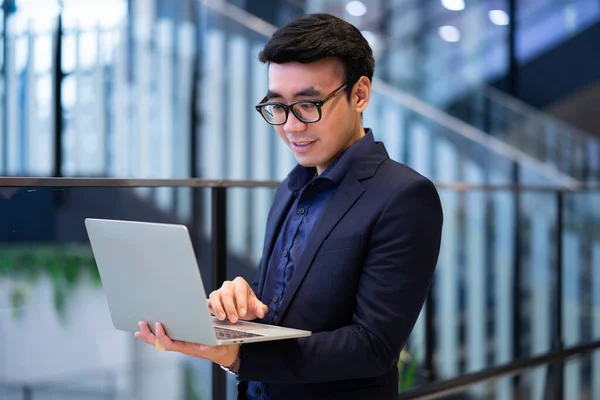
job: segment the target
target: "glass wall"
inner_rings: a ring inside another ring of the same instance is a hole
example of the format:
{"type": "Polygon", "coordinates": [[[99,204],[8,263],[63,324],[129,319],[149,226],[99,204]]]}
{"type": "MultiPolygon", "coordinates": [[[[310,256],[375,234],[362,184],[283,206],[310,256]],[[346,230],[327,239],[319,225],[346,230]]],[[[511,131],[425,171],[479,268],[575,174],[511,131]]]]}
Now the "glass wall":
{"type": "MultiPolygon", "coordinates": [[[[267,68],[257,61],[257,55],[274,28],[264,22],[246,26],[239,19],[247,18],[239,8],[223,9],[223,5],[207,7],[197,2],[166,3],[140,0],[130,4],[116,0],[106,4],[71,2],[53,4],[47,12],[31,4],[23,4],[8,16],[12,28],[7,46],[6,127],[0,134],[4,148],[1,173],[5,175],[64,176],[101,176],[155,178],[180,178],[194,176],[218,179],[282,179],[295,163],[290,153],[253,108],[267,90],[267,68]],[[53,117],[56,110],[63,114],[59,121],[53,117]],[[63,74],[56,80],[58,63],[63,74]]],[[[542,176],[534,181],[561,184],[561,180],[548,176],[548,168],[540,168],[489,144],[489,140],[480,132],[475,138],[468,126],[457,126],[452,120],[438,118],[416,106],[408,93],[397,88],[382,91],[375,85],[375,94],[364,123],[374,128],[376,137],[389,145],[392,157],[435,179],[436,154],[440,148],[449,147],[457,164],[464,157],[472,159],[496,181],[510,182],[509,164],[514,161],[535,176],[542,176]]],[[[460,173],[459,179],[467,179],[468,174],[460,173]]]]}

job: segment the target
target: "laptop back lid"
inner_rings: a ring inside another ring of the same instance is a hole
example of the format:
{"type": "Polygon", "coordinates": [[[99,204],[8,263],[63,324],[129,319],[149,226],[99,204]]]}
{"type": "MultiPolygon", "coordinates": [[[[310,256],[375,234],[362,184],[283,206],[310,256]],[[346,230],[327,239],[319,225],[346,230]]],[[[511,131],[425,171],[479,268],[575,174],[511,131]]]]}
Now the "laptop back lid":
{"type": "Polygon", "coordinates": [[[155,322],[163,322],[167,334],[173,339],[212,345],[217,343],[210,312],[206,303],[206,296],[188,230],[186,226],[141,222],[95,219],[87,218],[85,224],[102,282],[113,324],[116,329],[132,332],[138,331],[138,321],[146,321],[153,331],[155,322]]]}

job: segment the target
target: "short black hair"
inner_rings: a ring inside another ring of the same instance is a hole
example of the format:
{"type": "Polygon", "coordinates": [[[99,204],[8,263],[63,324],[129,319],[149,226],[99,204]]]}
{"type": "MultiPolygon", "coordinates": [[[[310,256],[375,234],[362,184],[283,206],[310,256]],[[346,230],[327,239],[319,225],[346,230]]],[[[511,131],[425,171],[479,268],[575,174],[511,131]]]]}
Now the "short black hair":
{"type": "Polygon", "coordinates": [[[345,76],[345,83],[349,85],[346,90],[349,96],[353,86],[361,76],[365,76],[371,81],[373,76],[375,63],[372,50],[368,42],[357,28],[351,24],[333,15],[322,13],[301,15],[276,31],[259,54],[259,60],[264,63],[275,63],[279,64],[289,62],[309,63],[331,57],[339,59],[343,65],[345,76]]]}

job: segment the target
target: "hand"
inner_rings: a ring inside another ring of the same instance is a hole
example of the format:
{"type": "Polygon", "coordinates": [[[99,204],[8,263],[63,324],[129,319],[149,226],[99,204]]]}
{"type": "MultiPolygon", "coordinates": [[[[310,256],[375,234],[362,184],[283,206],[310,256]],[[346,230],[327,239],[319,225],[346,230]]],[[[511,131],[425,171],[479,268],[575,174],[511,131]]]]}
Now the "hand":
{"type": "Polygon", "coordinates": [[[161,323],[156,323],[155,328],[156,336],[151,332],[146,322],[140,321],[138,324],[140,330],[134,333],[135,337],[150,345],[160,350],[172,351],[191,356],[208,360],[227,367],[233,364],[238,354],[240,345],[238,344],[215,346],[204,345],[195,343],[173,340],[167,336],[161,323]]]}
{"type": "Polygon", "coordinates": [[[264,318],[268,312],[268,307],[259,300],[248,283],[242,277],[238,277],[231,281],[225,281],[220,289],[213,291],[209,297],[208,304],[211,311],[220,320],[224,320],[228,318],[234,324],[239,319],[250,321],[259,318],[264,318]]]}

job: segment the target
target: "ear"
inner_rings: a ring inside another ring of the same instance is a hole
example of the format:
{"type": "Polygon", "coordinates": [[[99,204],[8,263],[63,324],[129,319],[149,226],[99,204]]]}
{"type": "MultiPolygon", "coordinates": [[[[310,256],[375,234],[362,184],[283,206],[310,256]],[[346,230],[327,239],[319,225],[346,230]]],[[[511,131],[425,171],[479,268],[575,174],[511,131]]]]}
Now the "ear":
{"type": "Polygon", "coordinates": [[[365,110],[368,105],[370,99],[371,87],[371,82],[366,76],[362,76],[355,84],[354,91],[354,95],[353,95],[356,100],[356,111],[361,113],[365,110]]]}

